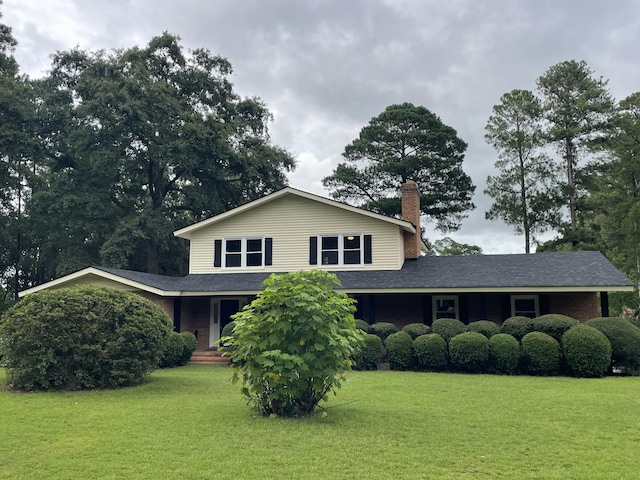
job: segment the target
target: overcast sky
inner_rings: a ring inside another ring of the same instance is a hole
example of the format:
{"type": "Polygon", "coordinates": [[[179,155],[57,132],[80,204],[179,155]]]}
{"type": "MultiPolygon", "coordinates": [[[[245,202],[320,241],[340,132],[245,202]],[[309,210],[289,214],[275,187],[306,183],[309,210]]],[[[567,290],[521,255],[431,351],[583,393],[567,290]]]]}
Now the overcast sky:
{"type": "MultiPolygon", "coordinates": [[[[279,0],[3,0],[1,21],[11,27],[19,44],[15,55],[23,72],[38,78],[48,69],[52,52],[78,47],[91,50],[145,46],[152,37],[167,31],[179,35],[186,49],[202,47],[229,59],[235,69],[231,80],[240,95],[261,97],[276,118],[271,127],[272,140],[295,155],[299,167],[289,178],[293,187],[328,196],[320,181],[340,162],[344,146],[356,138],[361,128],[391,104],[407,102],[425,106],[453,128],[469,145],[463,167],[477,185],[474,201],[477,206],[457,233],[450,234],[456,241],[480,245],[486,253],[524,253],[523,239],[502,223],[483,219],[492,200],[483,194],[487,175],[494,174],[495,152],[484,142],[484,127],[493,107],[504,93],[516,88],[535,89],[535,80],[554,64],[566,60],[585,60],[597,75],[609,80],[610,93],[619,100],[640,89],[640,0],[422,0],[279,0]]],[[[442,237],[428,226],[427,235],[431,240],[442,237]]]]}

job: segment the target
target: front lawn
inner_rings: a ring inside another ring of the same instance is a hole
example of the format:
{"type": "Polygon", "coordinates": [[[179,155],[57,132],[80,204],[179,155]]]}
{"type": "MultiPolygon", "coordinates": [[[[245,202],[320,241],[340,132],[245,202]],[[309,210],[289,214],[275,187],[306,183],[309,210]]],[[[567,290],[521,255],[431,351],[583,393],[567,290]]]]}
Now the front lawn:
{"type": "MultiPolygon", "coordinates": [[[[17,394],[0,390],[0,478],[21,479],[253,479],[375,479],[404,478],[428,479],[527,478],[560,479],[636,479],[640,468],[640,377],[593,379],[514,377],[378,371],[352,373],[338,395],[326,404],[328,415],[296,420],[255,418],[240,396],[239,389],[228,382],[232,370],[222,367],[189,366],[155,372],[148,383],[140,387],[98,392],[17,394]]],[[[4,371],[0,369],[0,389],[5,383],[4,371]]]]}

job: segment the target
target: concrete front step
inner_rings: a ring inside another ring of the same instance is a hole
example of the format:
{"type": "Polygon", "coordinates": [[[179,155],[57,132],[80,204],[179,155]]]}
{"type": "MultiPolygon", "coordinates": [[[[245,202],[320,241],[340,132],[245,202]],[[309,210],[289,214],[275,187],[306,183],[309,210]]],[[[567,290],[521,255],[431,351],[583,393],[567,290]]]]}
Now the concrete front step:
{"type": "Polygon", "coordinates": [[[192,355],[188,363],[190,364],[209,365],[229,365],[230,361],[228,357],[222,355],[222,353],[217,351],[211,350],[205,351],[195,351],[192,355]]]}

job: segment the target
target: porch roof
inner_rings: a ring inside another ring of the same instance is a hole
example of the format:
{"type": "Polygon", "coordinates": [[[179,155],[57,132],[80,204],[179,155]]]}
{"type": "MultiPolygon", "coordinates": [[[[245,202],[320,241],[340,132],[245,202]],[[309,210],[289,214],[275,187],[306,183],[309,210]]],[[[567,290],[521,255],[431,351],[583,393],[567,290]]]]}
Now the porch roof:
{"type": "MultiPolygon", "coordinates": [[[[484,255],[456,256],[426,256],[406,261],[401,270],[359,271],[333,271],[342,282],[341,289],[353,293],[418,292],[512,292],[633,291],[633,283],[624,276],[599,252],[550,252],[535,254],[484,255]]],[[[170,296],[176,295],[185,296],[252,294],[261,290],[263,281],[269,274],[263,273],[190,274],[184,277],[170,277],[126,270],[93,267],[114,277],[126,279],[129,284],[139,285],[142,290],[146,286],[163,295],[170,296]]]]}

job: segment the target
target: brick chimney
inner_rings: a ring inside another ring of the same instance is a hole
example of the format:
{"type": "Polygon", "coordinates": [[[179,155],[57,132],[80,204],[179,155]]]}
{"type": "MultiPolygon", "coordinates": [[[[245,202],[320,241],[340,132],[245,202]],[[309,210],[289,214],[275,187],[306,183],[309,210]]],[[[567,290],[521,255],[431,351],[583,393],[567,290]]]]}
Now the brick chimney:
{"type": "Polygon", "coordinates": [[[420,207],[420,195],[418,187],[415,181],[410,180],[400,186],[402,209],[402,220],[411,222],[416,227],[416,233],[412,234],[408,232],[404,231],[404,253],[405,259],[415,259],[420,257],[421,253],[420,207]]]}

